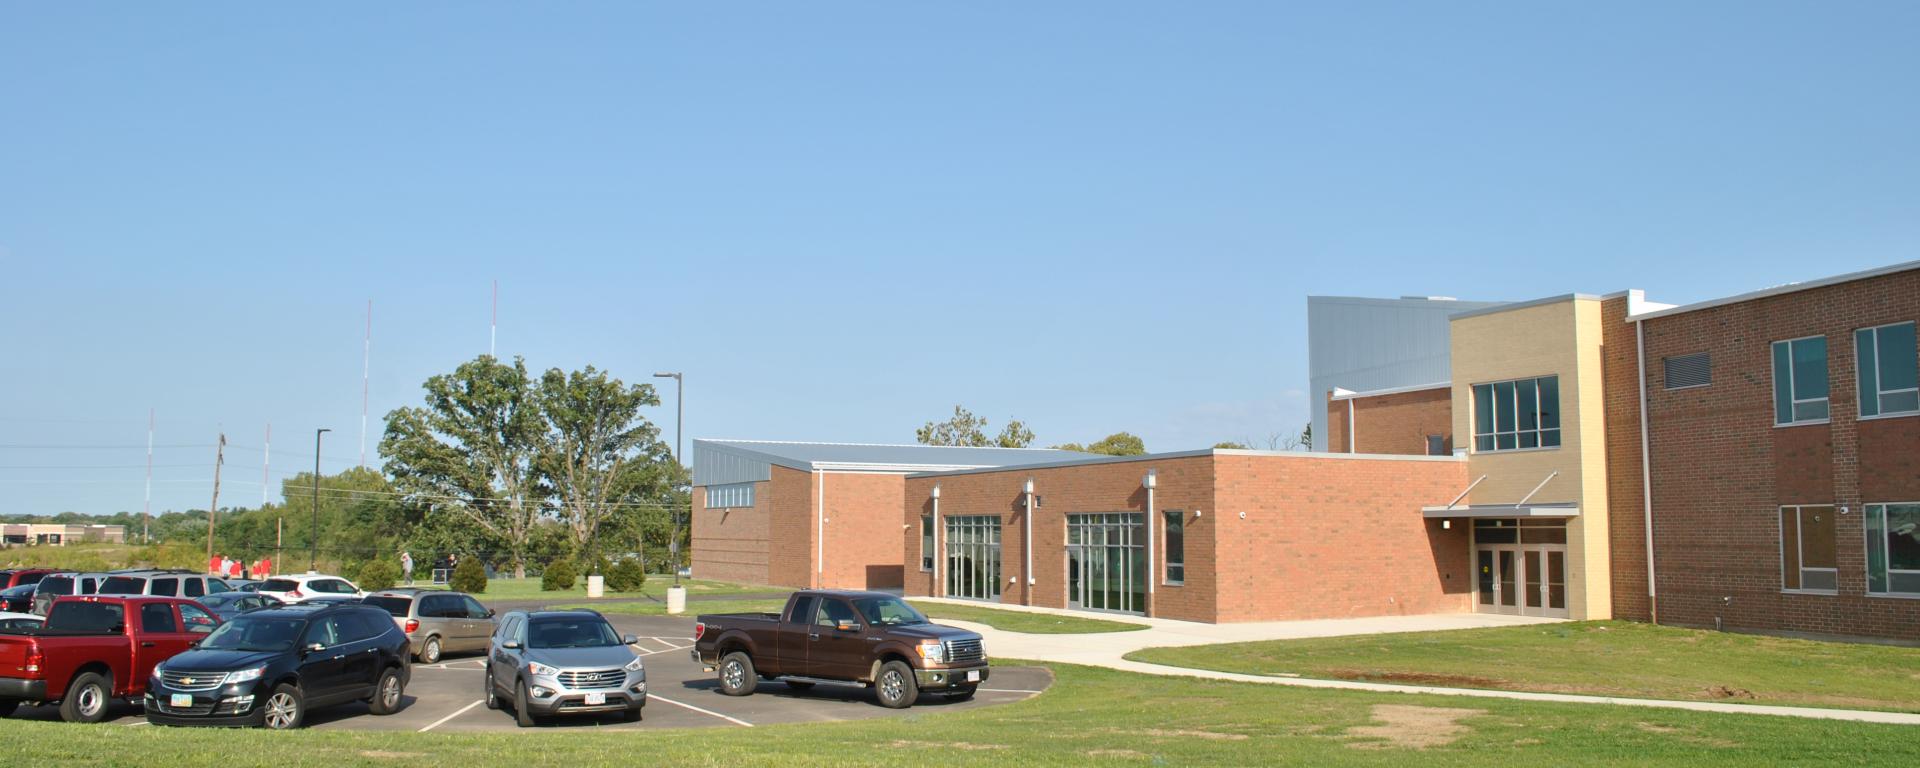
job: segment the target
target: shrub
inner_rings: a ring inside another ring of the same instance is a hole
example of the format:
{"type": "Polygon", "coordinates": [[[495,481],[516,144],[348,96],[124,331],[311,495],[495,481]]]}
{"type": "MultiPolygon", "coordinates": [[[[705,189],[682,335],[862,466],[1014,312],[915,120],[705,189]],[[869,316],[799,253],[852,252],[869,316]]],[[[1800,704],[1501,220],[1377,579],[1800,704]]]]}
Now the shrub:
{"type": "Polygon", "coordinates": [[[402,577],[398,565],[386,559],[378,559],[367,562],[358,572],[357,584],[362,589],[368,591],[392,589],[402,577]]]}
{"type": "Polygon", "coordinates": [[[611,566],[606,574],[606,588],[616,592],[640,592],[646,581],[646,571],[637,559],[629,558],[619,561],[611,566]]]}
{"type": "Polygon", "coordinates": [[[450,582],[453,590],[473,594],[481,594],[485,592],[488,582],[487,576],[484,568],[476,557],[465,557],[460,560],[453,573],[450,582]]]}
{"type": "Polygon", "coordinates": [[[548,564],[541,575],[541,590],[546,591],[564,591],[572,589],[577,579],[577,575],[571,562],[565,558],[558,558],[548,564]]]}

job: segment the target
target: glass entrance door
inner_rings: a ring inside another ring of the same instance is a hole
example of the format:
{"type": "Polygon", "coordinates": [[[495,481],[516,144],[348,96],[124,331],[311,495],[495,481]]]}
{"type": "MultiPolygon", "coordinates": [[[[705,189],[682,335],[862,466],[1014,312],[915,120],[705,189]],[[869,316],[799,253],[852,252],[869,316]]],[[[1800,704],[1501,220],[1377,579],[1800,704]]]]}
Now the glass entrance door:
{"type": "Polygon", "coordinates": [[[1141,530],[1142,515],[1134,513],[1068,514],[1066,563],[1068,588],[1067,602],[1068,608],[1133,613],[1145,613],[1145,586],[1148,573],[1141,530]]]}
{"type": "Polygon", "coordinates": [[[953,516],[945,518],[946,582],[946,597],[997,601],[1001,593],[1001,520],[994,516],[953,516]]]}
{"type": "Polygon", "coordinates": [[[1476,606],[1479,611],[1520,615],[1563,617],[1568,615],[1566,599],[1566,557],[1563,545],[1482,545],[1476,550],[1475,564],[1477,581],[1476,606]]]}

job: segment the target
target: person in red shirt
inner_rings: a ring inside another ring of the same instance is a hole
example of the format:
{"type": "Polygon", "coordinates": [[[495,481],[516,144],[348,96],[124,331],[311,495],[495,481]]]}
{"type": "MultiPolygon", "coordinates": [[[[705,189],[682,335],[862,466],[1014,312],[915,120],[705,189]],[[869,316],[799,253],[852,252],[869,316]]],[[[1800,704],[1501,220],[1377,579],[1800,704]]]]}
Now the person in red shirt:
{"type": "Polygon", "coordinates": [[[221,564],[222,558],[217,554],[209,558],[208,573],[217,575],[221,573],[221,564]]]}

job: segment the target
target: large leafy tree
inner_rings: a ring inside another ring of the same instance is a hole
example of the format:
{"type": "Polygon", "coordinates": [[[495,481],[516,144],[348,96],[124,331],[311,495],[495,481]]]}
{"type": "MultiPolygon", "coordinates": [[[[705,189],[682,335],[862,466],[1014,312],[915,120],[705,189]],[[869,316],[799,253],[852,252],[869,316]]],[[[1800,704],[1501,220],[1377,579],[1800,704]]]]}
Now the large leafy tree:
{"type": "Polygon", "coordinates": [[[1144,455],[1146,451],[1143,440],[1139,437],[1127,432],[1117,432],[1099,440],[1085,445],[1071,443],[1053,446],[1058,449],[1117,456],[1127,456],[1144,455]]]}
{"type": "Polygon", "coordinates": [[[659,439],[659,429],[642,415],[641,408],[660,405],[653,386],[643,384],[630,386],[589,365],[584,371],[565,372],[551,368],[537,384],[536,396],[546,429],[538,465],[544,486],[551,489],[578,553],[589,558],[596,554],[602,528],[619,515],[648,509],[668,497],[680,479],[669,447],[659,439]]]}
{"type": "Polygon", "coordinates": [[[975,416],[963,407],[955,405],[953,417],[943,422],[929,422],[916,431],[916,439],[920,444],[946,446],[1022,448],[1030,446],[1035,436],[1021,421],[1011,420],[996,436],[989,438],[986,433],[989,423],[985,418],[975,416]]]}
{"type": "Polygon", "coordinates": [[[529,543],[547,495],[539,463],[546,429],[536,391],[521,358],[507,365],[487,354],[459,366],[453,373],[434,376],[425,383],[425,406],[399,408],[390,413],[380,449],[395,487],[415,506],[430,506],[436,514],[446,513],[475,526],[505,547],[516,577],[524,577],[529,543]]]}

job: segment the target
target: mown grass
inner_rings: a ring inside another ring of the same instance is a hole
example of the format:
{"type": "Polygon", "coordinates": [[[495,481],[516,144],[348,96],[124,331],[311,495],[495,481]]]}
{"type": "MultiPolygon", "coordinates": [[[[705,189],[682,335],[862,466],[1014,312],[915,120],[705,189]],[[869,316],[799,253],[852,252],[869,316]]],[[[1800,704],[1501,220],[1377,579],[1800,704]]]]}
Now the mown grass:
{"type": "Polygon", "coordinates": [[[1310,677],[1681,700],[1718,700],[1745,703],[1920,711],[1920,649],[1817,641],[1672,628],[1632,622],[1583,622],[1494,628],[1147,649],[1128,654],[1127,659],[1183,667],[1257,674],[1288,674],[1310,677]]]}
{"type": "Polygon", "coordinates": [[[934,602],[913,602],[914,606],[935,621],[946,619],[984,624],[1003,631],[1039,634],[1078,634],[1134,631],[1147,629],[1148,625],[1110,620],[1005,610],[976,606],[934,602]]]}
{"type": "Polygon", "coordinates": [[[1057,679],[1048,692],[1022,702],[957,711],[928,707],[873,720],[686,730],[523,732],[472,734],[314,730],[282,733],[0,721],[0,743],[7,743],[8,764],[78,766],[163,765],[275,766],[436,765],[485,766],[557,765],[771,766],[1032,765],[1116,765],[1509,766],[1518,765],[1593,766],[1625,764],[1660,766],[1811,764],[1910,765],[1920,758],[1912,727],[1599,705],[1556,704],[1326,690],[1151,676],[1068,665],[1049,665],[1057,679]]]}

